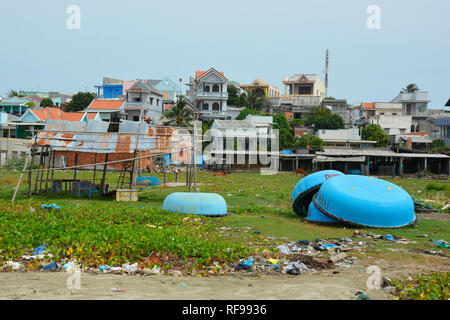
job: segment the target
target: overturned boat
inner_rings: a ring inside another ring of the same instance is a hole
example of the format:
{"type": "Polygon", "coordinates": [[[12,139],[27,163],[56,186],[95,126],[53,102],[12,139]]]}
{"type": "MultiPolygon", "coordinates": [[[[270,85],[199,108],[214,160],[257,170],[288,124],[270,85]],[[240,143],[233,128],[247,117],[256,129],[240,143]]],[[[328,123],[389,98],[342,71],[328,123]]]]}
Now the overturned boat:
{"type": "Polygon", "coordinates": [[[299,181],[294,188],[292,194],[293,206],[293,210],[297,213],[301,215],[305,215],[308,213],[308,209],[313,197],[318,191],[320,187],[324,182],[333,177],[337,176],[344,175],[342,172],[335,170],[324,170],[308,175],[299,181]]]}
{"type": "Polygon", "coordinates": [[[227,205],[225,199],[218,194],[212,193],[199,193],[178,192],[170,194],[166,197],[163,203],[163,209],[168,211],[188,214],[210,216],[223,216],[227,214],[227,205]]]}

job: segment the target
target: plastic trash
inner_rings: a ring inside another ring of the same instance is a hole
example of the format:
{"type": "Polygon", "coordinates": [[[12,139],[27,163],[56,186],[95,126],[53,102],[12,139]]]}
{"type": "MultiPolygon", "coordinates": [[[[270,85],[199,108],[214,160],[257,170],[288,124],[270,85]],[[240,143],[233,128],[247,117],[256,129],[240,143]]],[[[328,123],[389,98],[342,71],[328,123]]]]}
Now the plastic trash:
{"type": "Polygon", "coordinates": [[[53,270],[58,269],[58,266],[56,262],[52,262],[48,264],[43,267],[44,272],[45,271],[49,270],[53,270]]]}
{"type": "Polygon", "coordinates": [[[77,262],[76,261],[72,261],[70,262],[69,262],[63,265],[63,269],[69,271],[79,270],[79,266],[77,262]]]}
{"type": "Polygon", "coordinates": [[[25,269],[25,267],[22,263],[18,262],[8,261],[6,262],[6,266],[11,268],[15,271],[20,271],[25,269]]]}
{"type": "Polygon", "coordinates": [[[106,272],[111,269],[111,267],[107,265],[101,265],[100,267],[99,265],[99,270],[102,272],[106,272]]]}
{"type": "Polygon", "coordinates": [[[362,300],[371,300],[370,296],[363,293],[364,292],[358,291],[355,295],[356,297],[357,295],[359,299],[362,300]]]}
{"type": "Polygon", "coordinates": [[[433,241],[433,244],[437,246],[437,247],[444,248],[450,248],[450,246],[446,241],[442,240],[437,240],[439,241],[433,241]]]}
{"type": "Polygon", "coordinates": [[[126,292],[126,291],[125,289],[121,289],[117,287],[113,287],[115,288],[110,288],[110,291],[113,292],[126,292]]]}
{"type": "Polygon", "coordinates": [[[282,273],[286,274],[287,273],[291,275],[301,275],[307,273],[309,269],[308,268],[306,265],[300,262],[291,262],[286,266],[285,266],[282,272],[282,273]]]}
{"type": "Polygon", "coordinates": [[[122,268],[120,267],[112,267],[110,268],[111,272],[121,272],[122,270],[122,268]]]}
{"type": "Polygon", "coordinates": [[[274,265],[278,263],[279,260],[277,259],[270,258],[269,261],[270,263],[274,264],[274,265]]]}
{"type": "Polygon", "coordinates": [[[241,264],[245,266],[251,267],[253,264],[254,260],[253,259],[250,259],[243,261],[241,264]]]}
{"type": "Polygon", "coordinates": [[[297,240],[299,241],[295,242],[295,245],[301,245],[306,246],[311,245],[311,241],[307,240],[297,240]]]}
{"type": "Polygon", "coordinates": [[[290,249],[289,248],[289,247],[282,245],[277,246],[278,250],[279,248],[280,253],[285,254],[287,255],[291,253],[290,249]]]}
{"type": "Polygon", "coordinates": [[[384,234],[383,239],[390,241],[393,241],[399,238],[397,238],[397,237],[391,234],[387,234],[389,235],[385,235],[384,234]]]}
{"type": "Polygon", "coordinates": [[[185,284],[187,283],[181,282],[180,286],[184,288],[189,288],[189,285],[185,284]]]}
{"type": "Polygon", "coordinates": [[[129,273],[133,273],[137,271],[138,267],[138,263],[131,264],[127,263],[122,266],[122,267],[125,272],[129,273]]]}
{"type": "Polygon", "coordinates": [[[46,244],[43,244],[33,250],[33,255],[41,255],[46,252],[47,247],[46,244]]]}
{"type": "Polygon", "coordinates": [[[251,268],[253,265],[253,259],[248,259],[238,264],[235,269],[237,270],[235,271],[246,270],[251,270],[251,268]]]}
{"type": "Polygon", "coordinates": [[[30,212],[33,213],[36,211],[33,207],[30,207],[30,212]]]}
{"type": "Polygon", "coordinates": [[[44,205],[41,205],[41,208],[44,209],[54,209],[58,210],[62,208],[61,207],[54,203],[53,203],[49,205],[42,204],[44,205]]]}

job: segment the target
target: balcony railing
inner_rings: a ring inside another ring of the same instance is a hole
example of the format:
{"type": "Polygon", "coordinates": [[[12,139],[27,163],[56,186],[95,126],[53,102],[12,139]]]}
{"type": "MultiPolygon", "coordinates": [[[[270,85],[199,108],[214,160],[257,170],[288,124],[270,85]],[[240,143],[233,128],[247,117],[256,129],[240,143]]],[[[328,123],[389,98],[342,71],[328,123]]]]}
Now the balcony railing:
{"type": "Polygon", "coordinates": [[[198,97],[196,98],[223,98],[227,99],[228,97],[228,92],[197,92],[196,96],[198,97]]]}

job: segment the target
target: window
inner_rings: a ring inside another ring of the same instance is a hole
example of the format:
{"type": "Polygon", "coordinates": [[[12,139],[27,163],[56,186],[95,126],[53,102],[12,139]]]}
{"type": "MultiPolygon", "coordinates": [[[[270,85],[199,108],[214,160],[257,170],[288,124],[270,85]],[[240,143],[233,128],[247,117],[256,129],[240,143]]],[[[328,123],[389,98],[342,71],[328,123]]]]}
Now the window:
{"type": "Polygon", "coordinates": [[[153,99],[155,99],[151,97],[149,98],[150,100],[150,104],[153,104],[153,99]]]}
{"type": "Polygon", "coordinates": [[[392,113],[393,116],[396,116],[398,114],[396,113],[392,113]]]}
{"type": "Polygon", "coordinates": [[[216,84],[214,84],[212,90],[214,92],[219,92],[219,86],[216,84]]]}
{"type": "Polygon", "coordinates": [[[210,88],[209,85],[205,85],[204,88],[204,92],[210,92],[210,88]]]}
{"type": "Polygon", "coordinates": [[[209,110],[209,104],[208,103],[204,103],[203,106],[203,110],[209,110]]]}
{"type": "Polygon", "coordinates": [[[212,109],[212,110],[219,111],[220,109],[219,103],[215,102],[214,104],[213,102],[212,109]]]}
{"type": "Polygon", "coordinates": [[[139,121],[139,116],[133,116],[133,121],[139,121]]]}
{"type": "Polygon", "coordinates": [[[159,105],[159,99],[156,99],[156,105],[159,105]]]}
{"type": "Polygon", "coordinates": [[[406,132],[406,129],[400,129],[400,133],[403,134],[406,132]]]}
{"type": "Polygon", "coordinates": [[[384,112],[381,112],[380,115],[384,115],[384,112]]]}

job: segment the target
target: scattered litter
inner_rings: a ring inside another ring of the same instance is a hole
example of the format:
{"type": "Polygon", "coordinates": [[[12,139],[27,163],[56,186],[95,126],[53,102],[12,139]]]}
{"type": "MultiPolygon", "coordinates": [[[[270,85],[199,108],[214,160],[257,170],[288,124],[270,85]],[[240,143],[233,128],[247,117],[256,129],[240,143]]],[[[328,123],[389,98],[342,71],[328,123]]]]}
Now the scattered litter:
{"type": "Polygon", "coordinates": [[[389,234],[384,236],[383,235],[383,239],[390,241],[395,241],[393,240],[399,239],[397,237],[391,234],[389,234]]]}
{"type": "Polygon", "coordinates": [[[33,213],[36,211],[33,207],[30,207],[30,212],[33,213]]]}
{"type": "Polygon", "coordinates": [[[269,261],[269,262],[273,264],[277,264],[279,260],[277,259],[270,258],[269,261]]]}
{"type": "Polygon", "coordinates": [[[291,252],[289,248],[289,247],[283,245],[279,245],[278,247],[277,245],[277,249],[279,249],[280,253],[288,255],[292,253],[291,252]]]}
{"type": "Polygon", "coordinates": [[[15,271],[21,271],[25,269],[25,267],[22,263],[18,262],[8,261],[6,262],[6,266],[11,268],[15,271]]]}
{"type": "Polygon", "coordinates": [[[356,292],[355,296],[359,296],[357,297],[361,300],[371,300],[370,296],[363,293],[364,292],[359,291],[357,292],[356,292]]]}
{"type": "Polygon", "coordinates": [[[156,274],[160,274],[161,272],[161,268],[157,266],[154,266],[152,269],[148,268],[144,268],[143,270],[144,274],[149,274],[147,275],[156,274]]]}
{"type": "Polygon", "coordinates": [[[299,241],[295,242],[295,245],[298,245],[307,246],[311,245],[311,241],[307,240],[297,240],[299,241]]]}
{"type": "Polygon", "coordinates": [[[181,282],[180,286],[184,288],[189,288],[189,285],[185,284],[187,283],[181,282]]]}
{"type": "Polygon", "coordinates": [[[113,287],[115,288],[110,288],[110,292],[126,292],[126,291],[125,289],[121,289],[117,287],[113,287]]]}
{"type": "Polygon", "coordinates": [[[265,218],[265,216],[260,216],[260,218],[265,218]]]}
{"type": "Polygon", "coordinates": [[[287,273],[291,275],[300,275],[304,274],[308,272],[308,267],[304,264],[300,262],[291,262],[286,266],[285,266],[282,272],[282,273],[286,274],[287,273]]]}
{"type": "Polygon", "coordinates": [[[137,271],[138,267],[138,263],[131,264],[127,263],[123,265],[122,266],[123,271],[127,272],[128,273],[135,273],[137,271]]]}
{"type": "Polygon", "coordinates": [[[122,272],[122,268],[120,267],[112,267],[110,268],[111,272],[115,273],[119,273],[122,272]]]}
{"type": "Polygon", "coordinates": [[[450,209],[450,204],[446,204],[442,209],[442,211],[446,211],[446,210],[450,209]]]}
{"type": "Polygon", "coordinates": [[[61,207],[54,203],[53,203],[49,205],[42,204],[44,205],[41,205],[41,208],[44,209],[54,209],[58,210],[62,208],[61,207]]]}
{"type": "Polygon", "coordinates": [[[56,262],[52,262],[48,264],[43,267],[44,272],[45,271],[49,270],[53,270],[58,269],[58,266],[56,262]]]}
{"type": "Polygon", "coordinates": [[[33,255],[41,255],[45,252],[47,248],[46,244],[43,244],[33,250],[33,255]]]}
{"type": "Polygon", "coordinates": [[[249,259],[247,260],[246,260],[237,265],[235,269],[237,270],[235,271],[246,270],[250,270],[253,265],[254,261],[253,259],[249,259]]]}
{"type": "Polygon", "coordinates": [[[335,255],[331,257],[330,257],[329,261],[333,263],[339,262],[343,260],[347,257],[347,254],[345,252],[341,252],[341,253],[335,255]]]}
{"type": "Polygon", "coordinates": [[[100,267],[99,265],[99,270],[102,272],[106,272],[111,269],[111,267],[107,265],[101,265],[100,267]]]}
{"type": "Polygon", "coordinates": [[[80,269],[78,264],[77,261],[71,261],[63,265],[63,269],[68,271],[68,272],[76,270],[79,270],[80,269]]]}
{"type": "Polygon", "coordinates": [[[450,248],[450,243],[449,245],[446,241],[442,240],[436,240],[438,241],[433,241],[433,244],[438,247],[441,248],[450,248]]]}
{"type": "Polygon", "coordinates": [[[182,276],[182,272],[177,270],[169,270],[169,273],[173,276],[182,276]]]}
{"type": "Polygon", "coordinates": [[[256,231],[252,233],[255,234],[259,235],[262,233],[260,231],[256,231]]]}

